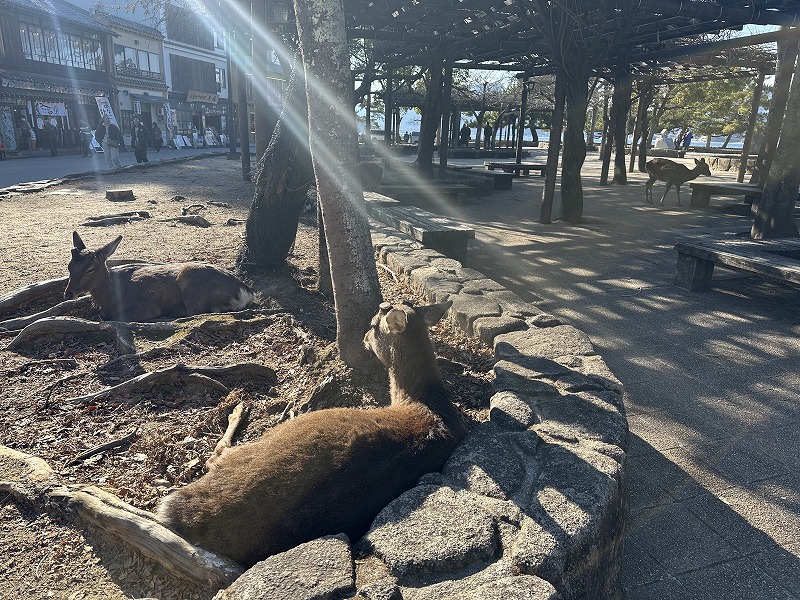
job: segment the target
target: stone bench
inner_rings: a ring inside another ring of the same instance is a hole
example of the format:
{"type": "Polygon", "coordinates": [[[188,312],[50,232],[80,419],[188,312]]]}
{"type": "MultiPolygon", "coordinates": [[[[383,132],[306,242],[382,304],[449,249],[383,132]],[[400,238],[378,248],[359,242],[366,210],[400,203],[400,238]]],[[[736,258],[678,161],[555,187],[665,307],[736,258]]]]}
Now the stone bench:
{"type": "Polygon", "coordinates": [[[487,170],[491,171],[498,169],[508,173],[513,173],[519,176],[525,176],[529,175],[531,171],[538,171],[541,177],[544,175],[547,164],[522,163],[500,162],[485,162],[484,165],[487,170]]]}
{"type": "Polygon", "coordinates": [[[512,189],[512,184],[515,174],[510,172],[500,172],[492,170],[486,170],[482,171],[468,167],[448,167],[448,171],[454,172],[454,176],[462,176],[465,174],[471,177],[487,177],[493,179],[493,190],[497,191],[502,190],[508,190],[512,189]]]}
{"type": "Polygon", "coordinates": [[[800,285],[800,239],[760,240],[741,239],[721,240],[710,239],[691,242],[681,242],[675,245],[678,255],[675,284],[693,292],[709,290],[715,264],[750,273],[765,278],[800,285]]]}
{"type": "Polygon", "coordinates": [[[745,203],[752,204],[753,199],[762,196],[763,190],[759,186],[752,184],[732,182],[692,182],[690,185],[692,192],[690,206],[697,208],[709,208],[711,197],[715,195],[733,196],[742,195],[745,197],[745,203]]]}
{"type": "Polygon", "coordinates": [[[468,241],[475,238],[474,229],[447,217],[429,212],[415,206],[402,205],[396,201],[376,193],[365,193],[367,212],[373,218],[411,237],[425,246],[464,263],[466,257],[468,241]]]}
{"type": "Polygon", "coordinates": [[[380,186],[380,193],[393,198],[403,204],[409,204],[435,207],[447,200],[463,203],[469,195],[475,194],[475,189],[467,185],[432,181],[418,184],[388,184],[380,186]]]}

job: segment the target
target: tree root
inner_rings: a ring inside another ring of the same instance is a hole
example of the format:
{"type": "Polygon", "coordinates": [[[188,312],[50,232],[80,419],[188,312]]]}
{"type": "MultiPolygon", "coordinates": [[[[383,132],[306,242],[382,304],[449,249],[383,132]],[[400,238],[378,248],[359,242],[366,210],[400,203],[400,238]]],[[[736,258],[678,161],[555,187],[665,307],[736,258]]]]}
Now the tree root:
{"type": "MultiPolygon", "coordinates": [[[[246,419],[249,411],[243,402],[239,402],[228,416],[228,424],[225,432],[217,444],[212,454],[206,462],[205,467],[207,471],[213,469],[214,465],[226,450],[231,447],[233,438],[237,431],[242,425],[246,419]]],[[[234,390],[229,397],[242,394],[241,390],[234,390]]]]}
{"type": "Polygon", "coordinates": [[[64,278],[54,279],[39,282],[14,290],[4,296],[0,297],[0,313],[11,313],[26,305],[31,304],[52,296],[58,296],[63,297],[63,292],[69,279],[65,277],[64,278]]]}
{"type": "Polygon", "coordinates": [[[123,501],[114,495],[93,486],[59,485],[53,471],[44,460],[0,445],[0,462],[3,466],[3,473],[11,478],[0,482],[0,490],[13,496],[16,501],[40,508],[51,503],[75,512],[87,523],[104,532],[113,534],[145,555],[156,561],[178,577],[201,583],[215,589],[226,587],[242,573],[243,569],[233,561],[193,545],[161,524],[155,514],[137,508],[123,501]]]}
{"type": "Polygon", "coordinates": [[[176,217],[164,219],[157,219],[161,222],[177,222],[206,228],[211,226],[210,222],[200,215],[193,214],[195,215],[184,215],[176,217]]]}
{"type": "Polygon", "coordinates": [[[193,383],[204,385],[212,390],[227,395],[231,391],[222,381],[241,382],[243,378],[252,377],[259,377],[275,381],[275,371],[267,366],[254,363],[239,363],[232,365],[216,367],[194,366],[180,364],[150,372],[134,377],[120,384],[99,391],[65,400],[66,404],[91,404],[112,397],[123,396],[134,393],[140,390],[146,390],[158,385],[170,385],[178,383],[184,384],[193,383]]]}
{"type": "Polygon", "coordinates": [[[121,213],[118,215],[110,215],[99,217],[88,217],[86,222],[81,223],[81,226],[92,227],[101,227],[127,223],[144,220],[151,217],[147,211],[138,211],[140,212],[128,213],[121,213]]]}
{"type": "Polygon", "coordinates": [[[48,309],[32,315],[25,317],[0,321],[0,330],[16,331],[24,328],[36,321],[43,318],[68,315],[83,314],[89,311],[92,305],[92,301],[90,295],[72,300],[68,300],[60,303],[48,309]]]}
{"type": "Polygon", "coordinates": [[[138,429],[135,429],[122,437],[96,446],[85,451],[75,456],[74,458],[67,462],[65,466],[74,466],[91,457],[106,451],[112,449],[127,445],[135,439],[138,435],[138,429]]]}

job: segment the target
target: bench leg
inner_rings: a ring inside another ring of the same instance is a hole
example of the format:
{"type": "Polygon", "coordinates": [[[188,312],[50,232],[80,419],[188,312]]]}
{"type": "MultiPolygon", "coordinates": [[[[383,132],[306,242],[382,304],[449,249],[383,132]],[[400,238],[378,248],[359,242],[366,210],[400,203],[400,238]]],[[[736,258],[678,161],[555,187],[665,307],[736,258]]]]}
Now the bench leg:
{"type": "Polygon", "coordinates": [[[701,208],[706,209],[710,206],[711,192],[707,190],[696,188],[692,188],[692,193],[690,202],[690,206],[696,208],[701,208]]]}
{"type": "Polygon", "coordinates": [[[710,287],[714,266],[714,262],[679,252],[675,280],[675,285],[693,292],[707,291],[710,287]]]}

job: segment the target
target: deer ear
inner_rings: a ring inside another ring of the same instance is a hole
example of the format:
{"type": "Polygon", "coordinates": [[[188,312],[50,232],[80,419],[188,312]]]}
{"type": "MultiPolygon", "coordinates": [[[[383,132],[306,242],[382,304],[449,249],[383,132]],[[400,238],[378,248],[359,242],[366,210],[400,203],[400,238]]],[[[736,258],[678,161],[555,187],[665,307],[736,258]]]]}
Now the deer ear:
{"type": "Polygon", "coordinates": [[[442,303],[425,306],[417,309],[422,315],[424,321],[428,327],[432,326],[439,322],[452,305],[452,300],[447,301],[442,303]]]}
{"type": "Polygon", "coordinates": [[[97,255],[104,261],[108,259],[115,251],[122,240],[122,236],[120,235],[114,240],[98,250],[97,251],[97,255]]]}
{"type": "Polygon", "coordinates": [[[403,332],[407,325],[407,314],[402,309],[392,309],[384,316],[384,321],[387,332],[395,334],[403,332]]]}
{"type": "Polygon", "coordinates": [[[73,243],[73,247],[78,250],[85,250],[86,248],[84,243],[77,231],[73,231],[72,238],[73,243]]]}

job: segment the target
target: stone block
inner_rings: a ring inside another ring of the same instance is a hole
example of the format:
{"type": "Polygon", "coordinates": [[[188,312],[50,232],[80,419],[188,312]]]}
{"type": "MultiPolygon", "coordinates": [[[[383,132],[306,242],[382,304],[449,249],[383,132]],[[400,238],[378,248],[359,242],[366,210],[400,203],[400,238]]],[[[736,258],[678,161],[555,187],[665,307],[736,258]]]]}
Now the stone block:
{"type": "Polygon", "coordinates": [[[533,406],[533,402],[526,397],[511,391],[506,390],[494,394],[490,400],[490,421],[496,424],[504,430],[524,430],[539,421],[533,406]]]}
{"type": "MultiPolygon", "coordinates": [[[[502,315],[498,317],[480,317],[475,320],[472,325],[473,329],[473,335],[491,347],[496,336],[506,333],[527,329],[528,325],[522,320],[502,315]]],[[[462,292],[467,291],[462,288],[462,292]]]]}
{"type": "Polygon", "coordinates": [[[504,315],[519,318],[531,317],[543,312],[531,304],[524,301],[516,294],[506,289],[499,291],[494,291],[486,292],[486,296],[498,302],[502,309],[504,315]]]}
{"type": "Polygon", "coordinates": [[[540,421],[544,424],[557,423],[576,431],[580,437],[602,441],[606,443],[624,447],[627,440],[628,431],[626,418],[615,407],[601,400],[595,395],[587,393],[569,394],[552,398],[542,398],[536,404],[535,409],[540,421]]]}
{"type": "Polygon", "coordinates": [[[553,359],[561,356],[572,355],[591,355],[595,354],[592,344],[587,335],[581,331],[569,325],[561,325],[547,328],[534,328],[523,331],[500,335],[495,340],[495,356],[499,359],[513,360],[521,354],[553,359]]]}
{"type": "Polygon", "coordinates": [[[501,310],[497,302],[484,296],[478,296],[470,294],[461,294],[452,297],[453,303],[451,310],[459,327],[469,335],[473,335],[473,323],[478,317],[500,316],[501,310]]]}
{"type": "Polygon", "coordinates": [[[386,564],[392,575],[398,578],[401,584],[407,581],[453,571],[490,560],[498,553],[499,537],[492,515],[482,508],[474,495],[462,490],[457,491],[448,487],[418,486],[398,497],[376,517],[371,528],[360,543],[367,551],[371,551],[386,564]]]}
{"type": "Polygon", "coordinates": [[[290,598],[294,600],[324,600],[336,597],[348,597],[355,594],[355,575],[348,537],[341,534],[311,541],[279,554],[274,555],[256,564],[242,575],[230,586],[216,595],[214,600],[273,600],[277,598],[290,598]]]}

